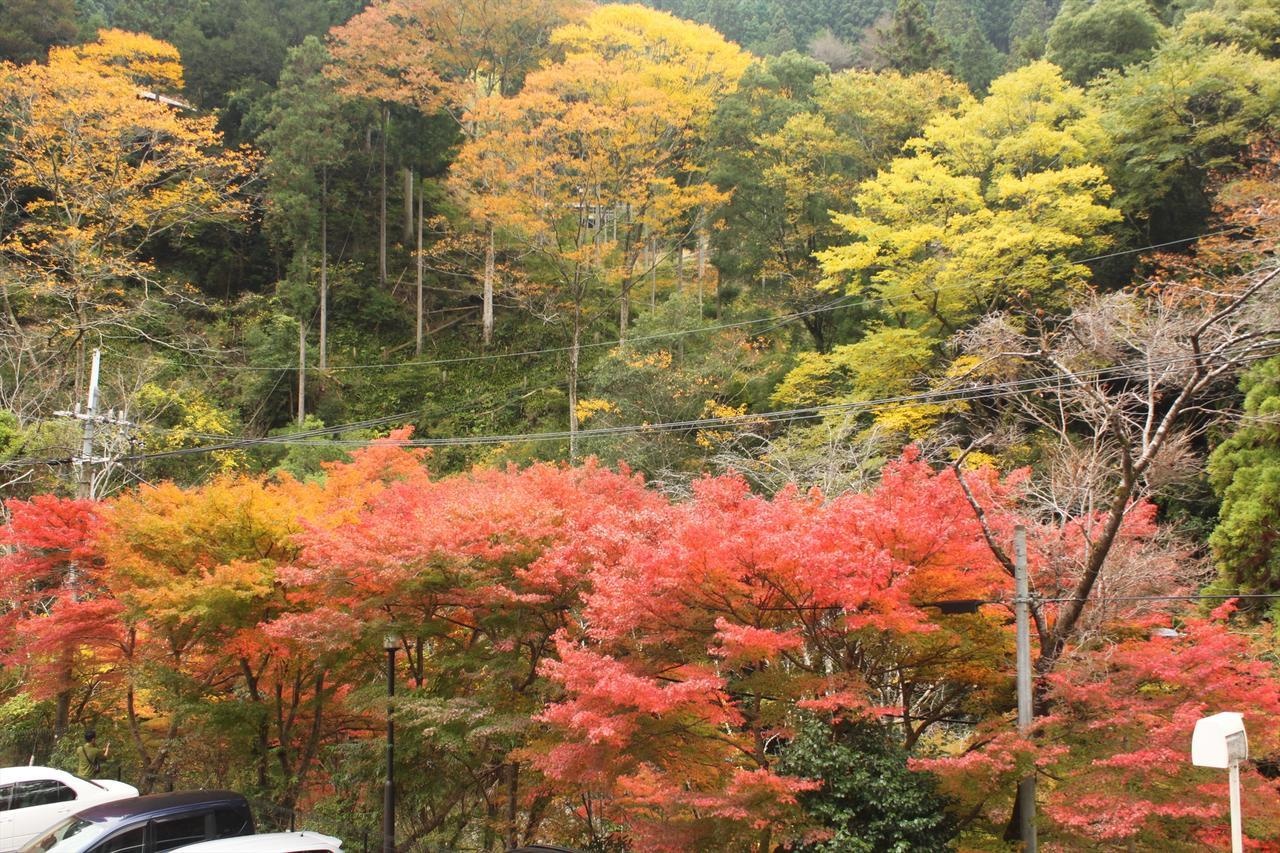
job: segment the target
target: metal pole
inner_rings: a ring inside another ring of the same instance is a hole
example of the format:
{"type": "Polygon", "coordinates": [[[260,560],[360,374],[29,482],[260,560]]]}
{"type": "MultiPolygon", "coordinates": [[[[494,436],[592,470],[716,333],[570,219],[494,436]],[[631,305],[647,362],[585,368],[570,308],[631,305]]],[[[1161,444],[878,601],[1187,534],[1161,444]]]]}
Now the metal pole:
{"type": "Polygon", "coordinates": [[[101,351],[95,347],[93,352],[87,402],[87,410],[83,425],[82,444],[80,459],[80,468],[77,495],[80,499],[92,499],[94,443],[96,424],[96,413],[100,368],[101,351]]]}
{"type": "MultiPolygon", "coordinates": [[[[1014,532],[1016,596],[1015,600],[1018,725],[1020,734],[1025,736],[1030,732],[1033,722],[1031,649],[1030,638],[1030,599],[1027,560],[1026,531],[1024,525],[1017,525],[1014,532]]],[[[1020,807],[1019,818],[1020,837],[1027,853],[1036,853],[1037,847],[1035,809],[1036,780],[1034,771],[1020,781],[1018,790],[1020,807]]]]}
{"type": "Polygon", "coordinates": [[[1243,853],[1242,817],[1241,812],[1239,762],[1233,760],[1229,767],[1229,780],[1232,853],[1243,853]]]}
{"type": "Polygon", "coordinates": [[[395,685],[395,659],[396,647],[389,641],[385,643],[387,654],[387,725],[386,742],[387,746],[386,761],[386,776],[384,788],[383,843],[383,853],[395,853],[395,798],[394,775],[394,710],[393,705],[395,685]]]}

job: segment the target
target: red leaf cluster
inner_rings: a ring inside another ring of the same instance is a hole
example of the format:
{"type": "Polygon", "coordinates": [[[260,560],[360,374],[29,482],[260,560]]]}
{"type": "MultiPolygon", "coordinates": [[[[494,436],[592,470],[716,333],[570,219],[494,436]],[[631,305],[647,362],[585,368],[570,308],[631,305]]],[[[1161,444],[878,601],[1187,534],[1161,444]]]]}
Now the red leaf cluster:
{"type": "MultiPolygon", "coordinates": [[[[1057,836],[1090,845],[1126,840],[1155,845],[1182,835],[1217,843],[1223,779],[1185,766],[1189,731],[1198,715],[1223,708],[1246,710],[1258,756],[1280,752],[1265,721],[1280,712],[1277,674],[1258,640],[1226,627],[1225,614],[1182,621],[1176,639],[1149,638],[1153,616],[1111,610],[1044,684],[1051,710],[1030,742],[1013,731],[1011,614],[1003,602],[960,613],[941,605],[959,600],[1008,602],[1011,580],[993,555],[952,470],[935,471],[908,450],[870,491],[831,498],[792,490],[762,498],[737,477],[705,478],[685,500],[672,501],[628,471],[547,465],[432,479],[419,452],[396,447],[394,438],[329,468],[323,483],[222,478],[198,488],[148,487],[104,505],[47,498],[9,505],[0,587],[11,606],[0,623],[6,663],[23,668],[29,690],[40,697],[82,688],[89,712],[124,716],[144,757],[158,774],[177,746],[222,762],[242,742],[265,780],[268,760],[284,767],[281,796],[296,800],[312,788],[321,750],[375,732],[383,709],[360,692],[379,681],[384,633],[399,637],[412,750],[426,764],[465,767],[440,781],[463,799],[472,785],[489,785],[484,794],[540,821],[559,821],[564,836],[603,839],[621,827],[637,852],[762,847],[815,837],[797,801],[814,783],[777,772],[776,759],[800,713],[883,717],[918,756],[973,735],[962,751],[917,759],[970,814],[1007,815],[1011,782],[1034,766],[1057,781],[1045,787],[1044,810],[1057,836]],[[249,734],[190,711],[240,703],[262,726],[249,734]]],[[[1007,539],[1018,522],[1030,526],[1033,576],[1043,592],[1071,586],[1057,568],[1077,561],[1082,520],[1043,529],[1015,512],[1023,480],[986,470],[966,474],[995,536],[1007,539]]],[[[1135,505],[1122,532],[1114,584],[1166,583],[1146,550],[1156,531],[1152,508],[1135,505]],[[1126,559],[1157,570],[1125,580],[1126,559]]],[[[1252,771],[1246,781],[1254,804],[1277,800],[1274,786],[1252,771]]],[[[1249,826],[1254,840],[1280,838],[1270,818],[1249,826]]]]}

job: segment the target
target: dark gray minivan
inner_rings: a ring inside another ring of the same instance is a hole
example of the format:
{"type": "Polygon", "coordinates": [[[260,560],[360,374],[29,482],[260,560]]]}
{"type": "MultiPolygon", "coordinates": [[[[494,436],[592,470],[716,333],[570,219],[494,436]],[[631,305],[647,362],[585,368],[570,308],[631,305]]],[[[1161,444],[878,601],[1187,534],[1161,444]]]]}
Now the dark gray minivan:
{"type": "Polygon", "coordinates": [[[217,790],[154,794],[91,806],[80,811],[39,834],[22,849],[20,853],[159,853],[208,840],[254,834],[254,825],[247,800],[241,794],[217,790]]]}

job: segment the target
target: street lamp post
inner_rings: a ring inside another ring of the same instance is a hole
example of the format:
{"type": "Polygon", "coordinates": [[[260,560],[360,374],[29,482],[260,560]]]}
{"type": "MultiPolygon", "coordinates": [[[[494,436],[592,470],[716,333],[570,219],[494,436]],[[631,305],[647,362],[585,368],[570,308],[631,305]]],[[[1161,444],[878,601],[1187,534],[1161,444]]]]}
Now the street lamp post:
{"type": "Polygon", "coordinates": [[[387,685],[386,740],[386,773],[384,789],[383,840],[383,853],[395,853],[395,796],[394,773],[394,707],[395,681],[395,655],[399,645],[399,637],[392,632],[384,636],[383,646],[387,653],[386,681],[387,685]]]}

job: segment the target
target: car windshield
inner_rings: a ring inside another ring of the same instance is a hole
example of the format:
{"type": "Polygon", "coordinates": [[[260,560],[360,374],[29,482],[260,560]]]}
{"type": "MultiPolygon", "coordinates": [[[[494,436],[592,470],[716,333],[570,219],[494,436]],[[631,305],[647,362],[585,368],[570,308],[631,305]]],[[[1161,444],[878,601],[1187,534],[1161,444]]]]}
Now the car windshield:
{"type": "Polygon", "coordinates": [[[44,833],[31,841],[21,849],[20,853],[64,853],[64,851],[78,850],[102,835],[111,827],[109,823],[96,823],[73,816],[60,822],[44,833]]]}

